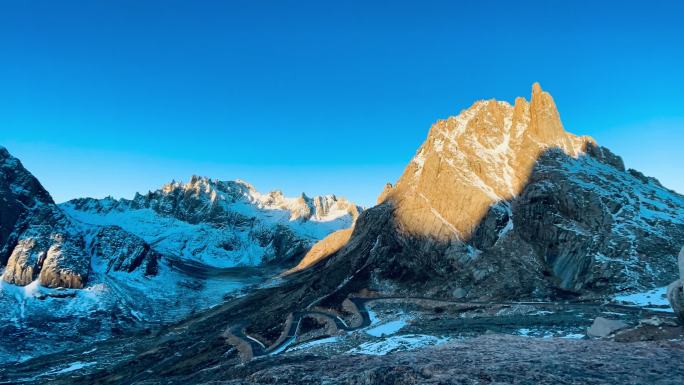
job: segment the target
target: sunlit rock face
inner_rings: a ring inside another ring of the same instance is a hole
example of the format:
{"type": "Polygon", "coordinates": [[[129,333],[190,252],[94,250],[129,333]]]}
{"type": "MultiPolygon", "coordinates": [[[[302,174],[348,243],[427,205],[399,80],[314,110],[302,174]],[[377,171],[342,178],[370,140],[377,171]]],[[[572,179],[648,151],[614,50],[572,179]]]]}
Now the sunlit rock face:
{"type": "Polygon", "coordinates": [[[362,208],[345,199],[332,195],[309,197],[303,194],[297,197],[286,197],[280,190],[261,194],[251,185],[243,181],[220,181],[194,175],[188,182],[172,182],[155,191],[144,194],[137,194],[132,200],[107,198],[97,199],[86,198],[73,200],[59,206],[72,218],[82,223],[102,226],[115,225],[151,244],[159,251],[169,256],[217,267],[255,266],[267,263],[293,263],[303,256],[312,245],[332,232],[350,227],[357,217],[362,208]]]}
{"type": "Polygon", "coordinates": [[[544,151],[557,147],[571,157],[577,157],[592,140],[588,137],[580,137],[564,132],[553,98],[535,83],[530,103],[522,98],[517,98],[514,105],[494,100],[480,101],[457,116],[437,122],[395,186],[384,198],[396,207],[395,216],[406,232],[417,235],[436,237],[440,239],[457,239],[467,240],[491,206],[497,202],[509,200],[518,195],[525,186],[534,165],[544,151]]]}
{"type": "Polygon", "coordinates": [[[339,239],[330,239],[311,250],[329,250],[315,256],[319,267],[357,272],[346,284],[352,291],[364,287],[385,291],[413,292],[461,298],[549,298],[561,296],[599,295],[664,286],[676,277],[676,255],[684,241],[684,198],[637,171],[626,170],[620,158],[590,139],[565,132],[552,97],[535,83],[530,102],[518,97],[514,104],[492,100],[478,102],[457,116],[436,123],[394,187],[387,184],[379,199],[379,205],[362,213],[351,236],[343,247],[336,244],[339,239]]]}
{"type": "Polygon", "coordinates": [[[328,256],[338,251],[349,242],[352,232],[352,228],[339,230],[327,236],[327,237],[313,245],[313,246],[305,255],[302,259],[290,272],[290,273],[302,270],[314,265],[328,256]]]}
{"type": "Polygon", "coordinates": [[[82,235],[55,205],[50,204],[40,206],[27,213],[25,218],[16,227],[14,236],[17,241],[7,261],[2,278],[7,282],[19,285],[27,285],[38,278],[43,286],[52,287],[82,288],[87,280],[90,263],[90,259],[85,250],[84,240],[82,235]]]}

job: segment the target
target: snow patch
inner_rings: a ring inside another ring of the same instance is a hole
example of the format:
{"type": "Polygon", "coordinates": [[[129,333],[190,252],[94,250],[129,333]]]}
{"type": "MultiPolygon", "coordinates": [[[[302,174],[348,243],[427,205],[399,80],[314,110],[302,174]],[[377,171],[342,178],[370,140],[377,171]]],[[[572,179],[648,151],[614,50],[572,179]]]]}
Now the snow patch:
{"type": "Polygon", "coordinates": [[[324,338],[300,344],[289,350],[292,351],[296,351],[309,349],[313,347],[327,344],[336,343],[340,341],[339,337],[334,336],[332,337],[324,338]]]}
{"type": "Polygon", "coordinates": [[[357,347],[346,352],[348,354],[381,355],[385,355],[392,352],[413,350],[428,346],[433,346],[443,344],[451,339],[447,337],[441,337],[429,335],[415,334],[408,334],[404,335],[393,336],[379,341],[367,342],[362,344],[357,347]]]}
{"type": "Polygon", "coordinates": [[[366,330],[367,334],[377,337],[394,334],[401,330],[407,323],[403,318],[398,320],[394,320],[366,330]]]}
{"type": "Polygon", "coordinates": [[[655,310],[667,312],[673,312],[666,297],[667,287],[660,287],[648,291],[635,293],[618,295],[613,297],[613,301],[620,302],[624,302],[634,306],[641,307],[651,310],[655,310]]]}

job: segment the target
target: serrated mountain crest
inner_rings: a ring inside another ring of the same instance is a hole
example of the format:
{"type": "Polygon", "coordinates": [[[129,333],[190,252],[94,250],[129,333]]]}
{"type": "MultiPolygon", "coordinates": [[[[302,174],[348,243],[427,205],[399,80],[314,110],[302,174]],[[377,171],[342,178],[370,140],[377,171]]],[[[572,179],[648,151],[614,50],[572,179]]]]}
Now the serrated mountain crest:
{"type": "Polygon", "coordinates": [[[564,129],[552,97],[535,82],[530,103],[523,98],[517,98],[514,105],[501,101],[492,100],[478,101],[457,116],[439,121],[432,126],[427,138],[407,167],[394,188],[384,195],[384,200],[391,200],[397,206],[397,214],[409,232],[443,238],[457,237],[466,240],[489,206],[496,202],[509,200],[518,195],[525,184],[534,165],[541,154],[548,149],[557,148],[569,155],[575,157],[584,152],[588,144],[596,146],[594,140],[589,137],[582,137],[567,133],[564,129]]]}

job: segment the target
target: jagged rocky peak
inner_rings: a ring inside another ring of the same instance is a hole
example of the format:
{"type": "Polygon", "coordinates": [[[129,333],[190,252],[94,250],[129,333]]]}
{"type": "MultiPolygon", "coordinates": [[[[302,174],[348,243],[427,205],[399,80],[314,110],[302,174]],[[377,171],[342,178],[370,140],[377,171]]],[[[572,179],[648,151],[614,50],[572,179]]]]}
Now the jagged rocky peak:
{"type": "Polygon", "coordinates": [[[310,197],[305,194],[295,197],[287,197],[279,190],[261,193],[250,184],[241,180],[223,181],[193,175],[188,182],[174,181],[146,194],[136,194],[132,200],[107,198],[98,200],[90,198],[76,199],[61,205],[71,218],[84,223],[102,225],[117,225],[154,245],[156,250],[165,254],[217,267],[252,266],[264,263],[277,263],[290,264],[303,255],[312,244],[334,231],[350,227],[362,209],[346,199],[331,195],[310,197]]]}
{"type": "MultiPolygon", "coordinates": [[[[530,102],[518,97],[513,105],[495,100],[479,101],[457,116],[436,122],[395,186],[387,184],[380,196],[378,205],[360,214],[352,233],[334,233],[311,249],[299,267],[315,265],[327,270],[320,276],[344,278],[336,283],[352,291],[364,288],[381,291],[418,291],[427,294],[477,299],[508,298],[552,298],[559,295],[606,295],[617,292],[646,290],[665,285],[676,277],[676,256],[684,241],[684,197],[634,170],[626,171],[622,159],[586,136],[577,136],[565,131],[552,97],[535,84],[530,102]]],[[[331,286],[339,294],[344,289],[331,286]]]]}
{"type": "Polygon", "coordinates": [[[6,148],[0,146],[0,265],[4,265],[12,252],[13,243],[17,240],[10,240],[18,221],[34,208],[40,205],[54,203],[49,194],[32,174],[25,169],[19,160],[11,155],[6,148]]]}
{"type": "Polygon", "coordinates": [[[183,203],[187,206],[197,208],[207,200],[212,204],[199,210],[199,214],[204,210],[208,216],[215,215],[215,210],[221,210],[220,203],[230,204],[240,202],[250,204],[262,209],[272,210],[270,209],[284,210],[290,212],[290,220],[323,220],[348,215],[357,218],[360,208],[344,198],[339,198],[333,195],[309,197],[304,193],[295,198],[286,197],[280,190],[263,193],[258,192],[254,186],[242,180],[228,181],[222,181],[193,175],[188,183],[174,182],[165,185],[158,191],[149,193],[144,196],[138,195],[133,201],[145,207],[154,206],[164,200],[168,201],[170,196],[175,198],[176,204],[162,206],[160,210],[171,209],[179,203],[183,203]]]}
{"type": "Polygon", "coordinates": [[[419,149],[394,188],[386,188],[381,197],[382,201],[389,200],[395,204],[398,216],[407,231],[417,234],[434,236],[440,238],[454,238],[467,239],[492,204],[498,201],[509,200],[518,195],[524,187],[535,163],[543,152],[556,148],[575,158],[589,146],[596,146],[592,138],[573,135],[565,131],[552,97],[535,82],[530,102],[520,97],[515,100],[515,104],[493,100],[479,101],[457,116],[439,121],[433,125],[426,140],[419,149]]]}
{"type": "Polygon", "coordinates": [[[316,196],[312,198],[309,197],[304,193],[293,202],[283,201],[278,206],[292,211],[291,220],[324,220],[331,217],[338,217],[344,215],[349,215],[355,220],[361,209],[356,205],[343,198],[338,198],[334,195],[316,196]]]}

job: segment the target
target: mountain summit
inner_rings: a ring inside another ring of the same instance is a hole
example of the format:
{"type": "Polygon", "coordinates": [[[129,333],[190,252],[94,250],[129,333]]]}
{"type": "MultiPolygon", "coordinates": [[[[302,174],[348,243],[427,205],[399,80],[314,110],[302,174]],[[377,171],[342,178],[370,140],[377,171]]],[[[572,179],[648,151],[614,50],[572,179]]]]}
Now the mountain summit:
{"type": "Polygon", "coordinates": [[[509,200],[519,195],[526,184],[537,160],[545,151],[556,148],[575,158],[584,151],[588,145],[596,146],[590,137],[578,137],[565,131],[552,97],[535,82],[530,103],[523,98],[517,98],[514,105],[494,100],[479,101],[458,116],[439,121],[432,126],[427,138],[407,167],[396,186],[383,194],[380,202],[390,202],[396,209],[395,216],[404,230],[412,234],[433,236],[442,239],[468,239],[487,211],[494,203],[509,200]]]}
{"type": "Polygon", "coordinates": [[[335,234],[314,247],[299,270],[316,264],[327,271],[354,272],[336,292],[350,292],[364,288],[378,291],[421,292],[432,295],[462,298],[550,298],[569,295],[598,295],[663,286],[675,277],[676,254],[684,240],[684,198],[635,170],[625,170],[623,160],[587,136],[577,136],[565,131],[553,98],[535,82],[530,101],[518,97],[513,105],[497,100],[478,101],[458,115],[436,122],[395,186],[387,185],[379,199],[379,205],[361,215],[353,231],[346,234],[335,234]]]}

